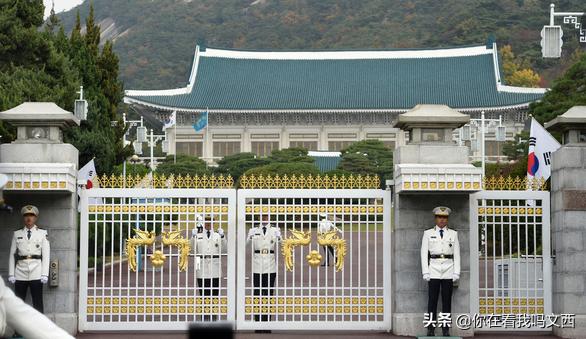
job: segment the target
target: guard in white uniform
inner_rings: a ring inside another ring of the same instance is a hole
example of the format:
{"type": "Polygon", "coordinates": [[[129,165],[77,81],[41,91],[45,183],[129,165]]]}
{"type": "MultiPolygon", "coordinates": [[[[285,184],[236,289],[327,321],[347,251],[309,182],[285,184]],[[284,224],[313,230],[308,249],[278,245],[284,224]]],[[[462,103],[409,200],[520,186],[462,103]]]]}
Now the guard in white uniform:
{"type": "MultiPolygon", "coordinates": [[[[442,313],[451,313],[451,299],[453,286],[453,282],[458,280],[460,276],[460,252],[457,232],[448,228],[448,218],[451,212],[449,208],[441,206],[433,210],[436,226],[424,232],[421,249],[421,260],[423,279],[428,282],[428,307],[427,311],[435,322],[437,319],[437,306],[439,294],[441,288],[442,304],[442,313]]],[[[434,336],[435,327],[430,325],[427,329],[427,336],[434,336]]],[[[442,327],[442,334],[449,337],[449,327],[442,327]]]]}
{"type": "MultiPolygon", "coordinates": [[[[277,265],[276,261],[278,250],[278,245],[281,240],[281,233],[279,228],[275,227],[270,224],[268,215],[264,214],[261,217],[261,222],[255,227],[250,229],[247,238],[247,243],[252,242],[252,252],[253,260],[252,264],[254,295],[272,296],[274,292],[274,285],[276,277],[277,265]]],[[[269,316],[265,314],[261,316],[255,314],[255,321],[269,321],[269,316]]]]}
{"type": "Polygon", "coordinates": [[[25,226],[21,229],[15,231],[13,237],[9,257],[9,281],[15,284],[15,294],[22,299],[25,300],[27,292],[30,288],[33,305],[39,312],[43,313],[43,284],[47,283],[48,279],[50,256],[50,248],[47,231],[37,227],[36,223],[39,213],[37,207],[28,204],[21,209],[25,226]]]}
{"type": "MultiPolygon", "coordinates": [[[[9,337],[15,330],[26,338],[39,339],[50,339],[54,338],[73,339],[73,337],[53,323],[45,316],[27,304],[20,298],[17,297],[10,289],[5,286],[3,278],[0,275],[0,337],[9,337]]],[[[8,180],[4,174],[0,174],[0,200],[2,197],[2,189],[8,180]]]]}
{"type": "MultiPolygon", "coordinates": [[[[210,216],[206,216],[203,231],[195,233],[192,239],[192,249],[196,256],[196,276],[198,285],[200,289],[200,295],[206,297],[219,295],[219,285],[222,272],[221,263],[221,255],[227,253],[227,242],[222,228],[218,228],[215,232],[212,227],[212,220],[210,216]]],[[[216,314],[211,316],[204,315],[203,320],[210,320],[215,321],[217,318],[216,314]]]]}
{"type": "MultiPolygon", "coordinates": [[[[328,215],[324,213],[320,214],[321,220],[318,227],[318,233],[323,234],[329,232],[333,229],[337,231],[338,233],[343,234],[343,233],[340,229],[336,227],[334,223],[328,219],[328,215]]],[[[325,262],[320,266],[329,266],[329,259],[330,255],[335,258],[335,262],[337,259],[335,255],[333,246],[322,246],[326,258],[325,262]]]]}

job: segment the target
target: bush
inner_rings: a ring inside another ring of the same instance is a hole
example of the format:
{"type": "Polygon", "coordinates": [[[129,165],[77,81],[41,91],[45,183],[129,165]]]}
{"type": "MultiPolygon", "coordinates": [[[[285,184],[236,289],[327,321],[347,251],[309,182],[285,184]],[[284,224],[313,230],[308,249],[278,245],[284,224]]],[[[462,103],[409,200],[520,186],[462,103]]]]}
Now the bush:
{"type": "Polygon", "coordinates": [[[198,175],[211,174],[205,162],[197,157],[182,155],[176,155],[176,162],[173,155],[170,155],[165,158],[165,160],[158,165],[155,172],[160,175],[189,175],[193,176],[198,175]]]}

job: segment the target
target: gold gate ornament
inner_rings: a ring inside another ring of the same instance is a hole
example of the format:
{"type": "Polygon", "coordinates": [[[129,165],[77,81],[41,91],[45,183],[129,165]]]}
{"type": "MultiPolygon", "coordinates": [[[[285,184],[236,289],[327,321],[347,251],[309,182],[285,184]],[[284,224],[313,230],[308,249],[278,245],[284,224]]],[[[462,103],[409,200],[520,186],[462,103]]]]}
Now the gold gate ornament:
{"type": "MultiPolygon", "coordinates": [[[[294,265],[294,248],[298,246],[306,246],[310,244],[311,240],[311,231],[304,232],[293,229],[289,231],[292,235],[292,237],[282,240],[282,251],[287,271],[292,272],[294,265]]],[[[334,247],[336,255],[336,262],[335,267],[336,271],[342,271],[344,264],[344,259],[347,252],[345,239],[339,238],[336,230],[331,230],[329,232],[318,234],[317,241],[320,246],[330,246],[334,247]]],[[[320,264],[322,257],[317,250],[312,250],[306,258],[310,266],[315,267],[320,264]]]]}
{"type": "MultiPolygon", "coordinates": [[[[143,231],[137,228],[134,228],[135,236],[127,238],[126,249],[126,253],[128,257],[128,266],[131,271],[136,272],[137,267],[136,252],[137,247],[142,246],[150,246],[154,244],[156,235],[154,231],[143,231]]],[[[188,263],[187,259],[191,249],[188,239],[183,238],[181,235],[181,231],[171,231],[167,232],[162,232],[162,244],[168,246],[176,246],[180,251],[179,261],[178,265],[180,271],[184,271],[187,269],[188,263]]],[[[154,267],[160,267],[164,264],[166,257],[164,253],[160,250],[156,250],[150,257],[151,263],[154,267]]]]}
{"type": "Polygon", "coordinates": [[[294,265],[294,260],[293,256],[294,252],[294,248],[298,246],[305,246],[310,244],[311,240],[311,235],[310,231],[305,232],[293,229],[289,230],[293,237],[282,240],[282,251],[284,258],[286,269],[292,273],[294,265]]]}
{"type": "Polygon", "coordinates": [[[128,237],[126,244],[126,253],[128,257],[128,266],[131,271],[136,272],[137,267],[136,256],[136,248],[140,246],[151,246],[155,241],[155,231],[143,231],[136,228],[134,229],[135,235],[133,238],[128,237]]]}
{"type": "Polygon", "coordinates": [[[311,250],[309,254],[306,257],[307,260],[310,266],[315,267],[316,267],[321,264],[322,255],[316,250],[311,250]]]}
{"type": "Polygon", "coordinates": [[[346,245],[346,240],[339,237],[336,230],[332,230],[324,233],[318,234],[317,241],[319,245],[324,246],[330,246],[334,247],[334,251],[336,259],[335,267],[336,271],[342,271],[344,264],[344,259],[347,252],[346,245]]]}

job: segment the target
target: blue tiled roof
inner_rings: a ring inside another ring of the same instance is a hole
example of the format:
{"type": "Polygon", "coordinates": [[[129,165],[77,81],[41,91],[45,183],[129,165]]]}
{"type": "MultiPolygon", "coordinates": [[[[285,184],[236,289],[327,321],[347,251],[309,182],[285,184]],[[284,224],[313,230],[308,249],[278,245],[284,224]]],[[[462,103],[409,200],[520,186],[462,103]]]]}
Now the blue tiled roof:
{"type": "Polygon", "coordinates": [[[471,55],[434,57],[429,49],[425,57],[393,57],[312,59],[302,58],[292,59],[266,58],[242,57],[230,57],[230,53],[208,56],[205,52],[197,56],[198,63],[191,90],[186,93],[162,96],[160,91],[128,91],[125,97],[131,101],[171,108],[192,109],[243,110],[300,110],[355,109],[407,110],[418,104],[444,104],[454,108],[485,108],[522,105],[540,99],[544,93],[532,91],[498,89],[495,71],[493,52],[471,55]]]}

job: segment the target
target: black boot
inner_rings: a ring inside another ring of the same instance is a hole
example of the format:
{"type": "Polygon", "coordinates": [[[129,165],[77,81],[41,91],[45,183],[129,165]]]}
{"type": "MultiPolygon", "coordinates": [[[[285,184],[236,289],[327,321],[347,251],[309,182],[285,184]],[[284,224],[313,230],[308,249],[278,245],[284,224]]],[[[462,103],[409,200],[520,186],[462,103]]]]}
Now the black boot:
{"type": "Polygon", "coordinates": [[[445,336],[449,337],[450,335],[449,331],[449,327],[442,327],[442,335],[445,336]]]}
{"type": "Polygon", "coordinates": [[[435,328],[431,325],[427,327],[427,336],[431,336],[431,337],[435,336],[435,328]]]}

